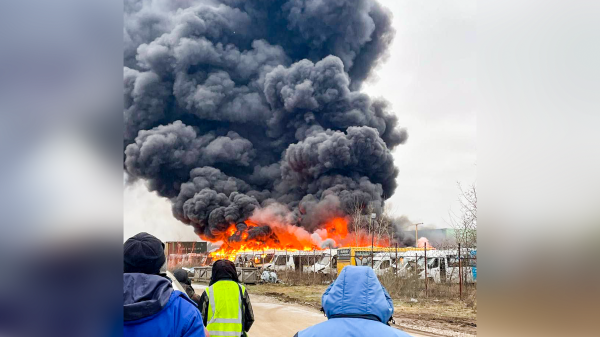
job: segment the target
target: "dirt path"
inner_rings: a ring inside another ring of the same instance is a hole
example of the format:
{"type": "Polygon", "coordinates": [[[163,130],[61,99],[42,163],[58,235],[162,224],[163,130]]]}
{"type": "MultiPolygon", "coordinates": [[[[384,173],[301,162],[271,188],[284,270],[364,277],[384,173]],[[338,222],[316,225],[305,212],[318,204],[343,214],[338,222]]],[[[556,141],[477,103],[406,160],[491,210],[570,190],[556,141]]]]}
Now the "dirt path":
{"type": "MultiPolygon", "coordinates": [[[[250,294],[255,317],[255,321],[249,333],[249,337],[293,337],[295,333],[312,325],[325,321],[326,319],[321,312],[313,308],[295,304],[285,303],[273,298],[265,296],[250,294]]],[[[432,336],[429,334],[422,334],[411,331],[407,331],[412,337],[419,337],[432,336]]],[[[193,286],[198,294],[204,291],[205,285],[195,284],[193,286]]]]}

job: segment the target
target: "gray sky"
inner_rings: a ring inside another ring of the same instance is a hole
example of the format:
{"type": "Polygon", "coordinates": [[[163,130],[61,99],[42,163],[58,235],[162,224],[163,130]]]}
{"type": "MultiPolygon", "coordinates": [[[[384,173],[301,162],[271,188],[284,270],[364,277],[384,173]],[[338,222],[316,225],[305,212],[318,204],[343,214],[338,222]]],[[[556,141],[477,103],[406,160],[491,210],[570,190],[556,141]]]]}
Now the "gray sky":
{"type": "MultiPolygon", "coordinates": [[[[397,192],[389,199],[396,214],[408,216],[413,222],[423,222],[430,227],[447,227],[448,210],[457,208],[458,189],[456,183],[470,184],[476,182],[476,122],[475,101],[476,79],[475,26],[476,2],[472,0],[451,2],[440,0],[431,1],[380,0],[394,15],[394,26],[397,32],[394,42],[390,48],[388,60],[377,69],[375,78],[365,85],[364,91],[373,96],[381,96],[390,101],[403,126],[408,129],[409,138],[406,144],[397,147],[394,153],[396,164],[400,169],[397,192]]],[[[124,220],[125,224],[125,238],[144,230],[159,236],[163,240],[176,240],[197,239],[191,227],[179,223],[172,217],[168,201],[146,191],[143,185],[137,184],[125,190],[124,220]]]]}
{"type": "Polygon", "coordinates": [[[393,24],[397,32],[386,63],[378,69],[376,82],[367,84],[366,92],[374,96],[382,96],[390,102],[402,125],[408,128],[409,138],[406,144],[397,147],[394,153],[396,164],[401,170],[397,180],[399,185],[394,195],[389,199],[396,213],[406,215],[414,222],[422,222],[433,227],[447,227],[448,210],[452,207],[457,210],[457,183],[470,184],[476,181],[476,110],[475,102],[476,80],[475,28],[476,2],[472,0],[464,1],[436,1],[379,0],[394,13],[393,24]]]}

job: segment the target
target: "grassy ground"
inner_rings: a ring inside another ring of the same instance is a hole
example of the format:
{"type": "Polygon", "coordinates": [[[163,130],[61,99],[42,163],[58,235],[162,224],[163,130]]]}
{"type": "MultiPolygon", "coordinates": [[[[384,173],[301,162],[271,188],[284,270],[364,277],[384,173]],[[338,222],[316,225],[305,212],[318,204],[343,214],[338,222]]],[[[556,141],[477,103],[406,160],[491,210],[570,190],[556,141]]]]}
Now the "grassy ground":
{"type": "Polygon", "coordinates": [[[321,308],[321,297],[328,285],[321,285],[291,286],[279,284],[258,284],[256,285],[247,285],[250,295],[255,294],[275,297],[286,302],[299,303],[317,308],[321,308]]]}
{"type": "MultiPolygon", "coordinates": [[[[416,303],[411,298],[397,297],[393,298],[395,310],[394,318],[401,327],[404,323],[408,326],[426,326],[452,330],[476,335],[476,306],[472,303],[477,300],[474,294],[461,301],[454,299],[419,298],[416,303]]],[[[300,285],[292,286],[280,284],[256,284],[258,285],[247,285],[250,295],[254,294],[274,297],[286,302],[303,304],[321,309],[321,297],[328,285],[300,285]]]]}

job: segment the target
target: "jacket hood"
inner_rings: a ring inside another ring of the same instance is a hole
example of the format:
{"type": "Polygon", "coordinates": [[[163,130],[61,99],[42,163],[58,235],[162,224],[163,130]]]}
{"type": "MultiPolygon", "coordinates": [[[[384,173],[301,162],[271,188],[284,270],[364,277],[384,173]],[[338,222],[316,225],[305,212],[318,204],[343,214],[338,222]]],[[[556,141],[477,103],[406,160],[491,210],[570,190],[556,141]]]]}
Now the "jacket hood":
{"type": "Polygon", "coordinates": [[[161,276],[137,273],[124,273],[124,321],[132,321],[151,316],[161,311],[167,304],[173,291],[171,283],[167,278],[161,276]]]}
{"type": "Polygon", "coordinates": [[[218,281],[223,280],[230,280],[239,283],[239,281],[236,268],[233,262],[228,260],[223,259],[217,261],[213,264],[212,269],[211,279],[208,286],[212,285],[218,281]]]}
{"type": "Polygon", "coordinates": [[[184,284],[191,285],[191,281],[189,278],[188,273],[186,270],[182,269],[178,269],[173,271],[173,275],[178,282],[183,285],[184,284]]]}
{"type": "Polygon", "coordinates": [[[380,283],[374,272],[370,267],[358,266],[345,266],[333,284],[331,284],[322,296],[322,302],[325,313],[328,318],[345,317],[358,317],[376,319],[386,324],[389,320],[394,312],[393,303],[390,296],[385,289],[380,283]]]}

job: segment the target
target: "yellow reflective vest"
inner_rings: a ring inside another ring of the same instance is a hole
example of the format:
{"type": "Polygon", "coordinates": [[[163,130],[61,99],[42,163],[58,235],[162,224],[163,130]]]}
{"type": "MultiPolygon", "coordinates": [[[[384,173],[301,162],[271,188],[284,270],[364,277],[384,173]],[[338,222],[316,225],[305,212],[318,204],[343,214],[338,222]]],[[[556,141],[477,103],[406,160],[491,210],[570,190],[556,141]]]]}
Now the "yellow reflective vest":
{"type": "Polygon", "coordinates": [[[246,290],[244,286],[233,281],[223,280],[215,283],[211,286],[205,289],[209,301],[207,323],[206,327],[209,332],[210,336],[242,336],[243,332],[242,317],[243,317],[242,306],[242,297],[246,290]]]}

